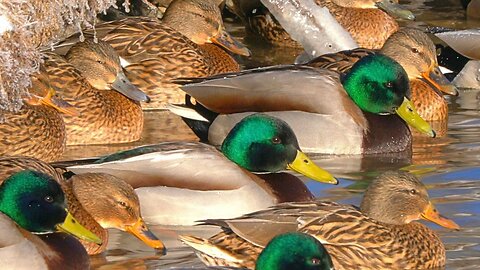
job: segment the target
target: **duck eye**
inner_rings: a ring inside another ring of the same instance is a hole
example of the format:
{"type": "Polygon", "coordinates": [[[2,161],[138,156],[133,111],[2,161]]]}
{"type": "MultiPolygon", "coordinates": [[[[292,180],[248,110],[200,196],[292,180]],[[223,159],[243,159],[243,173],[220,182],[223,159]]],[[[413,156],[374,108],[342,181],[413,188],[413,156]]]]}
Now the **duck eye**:
{"type": "Polygon", "coordinates": [[[412,195],[416,195],[417,193],[418,192],[414,189],[412,189],[408,192],[412,195]]]}
{"type": "Polygon", "coordinates": [[[390,89],[394,87],[394,86],[393,82],[386,82],[385,85],[385,87],[390,88],[390,89]]]}
{"type": "Polygon", "coordinates": [[[127,204],[125,202],[121,201],[117,202],[123,207],[127,207],[127,204]]]}
{"type": "Polygon", "coordinates": [[[419,53],[418,49],[417,48],[413,48],[410,50],[414,53],[419,53]]]}
{"type": "Polygon", "coordinates": [[[103,64],[103,61],[99,60],[95,61],[100,64],[103,64]]]}
{"type": "Polygon", "coordinates": [[[48,195],[46,196],[45,196],[44,200],[49,203],[52,203],[53,201],[53,197],[48,195]]]}
{"type": "Polygon", "coordinates": [[[311,260],[311,264],[314,265],[320,265],[321,262],[319,258],[312,258],[311,260]]]}
{"type": "Polygon", "coordinates": [[[280,144],[281,143],[281,139],[278,137],[274,137],[271,139],[272,143],[276,144],[280,144]]]}

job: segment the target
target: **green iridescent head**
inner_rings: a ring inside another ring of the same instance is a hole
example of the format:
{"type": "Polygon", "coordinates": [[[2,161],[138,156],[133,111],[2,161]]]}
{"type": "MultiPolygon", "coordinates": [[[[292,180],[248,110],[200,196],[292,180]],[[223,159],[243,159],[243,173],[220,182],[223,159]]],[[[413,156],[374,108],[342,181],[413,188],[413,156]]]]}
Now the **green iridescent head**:
{"type": "Polygon", "coordinates": [[[329,173],[315,165],[304,153],[300,151],[297,139],[293,131],[285,121],[263,114],[254,114],[244,118],[232,129],[223,142],[221,149],[225,156],[240,166],[252,172],[276,172],[287,169],[294,170],[308,177],[321,182],[336,184],[337,180],[329,173]]]}
{"type": "Polygon", "coordinates": [[[315,238],[307,234],[295,232],[279,235],[272,239],[259,256],[256,263],[256,270],[327,270],[334,269],[330,256],[322,244],[315,238]]]}
{"type": "Polygon", "coordinates": [[[403,68],[399,64],[389,57],[379,54],[372,54],[360,59],[342,79],[342,83],[345,89],[354,102],[363,110],[369,112],[377,114],[393,114],[397,108],[401,105],[405,97],[409,97],[410,93],[408,76],[403,68]]]}
{"type": "Polygon", "coordinates": [[[81,239],[94,242],[100,244],[101,240],[95,235],[82,226],[67,212],[64,194],[59,184],[48,175],[38,172],[30,170],[25,170],[16,173],[7,178],[0,186],[0,211],[10,218],[23,228],[31,232],[38,233],[49,233],[57,231],[62,231],[73,235],[81,239]]]}
{"type": "Polygon", "coordinates": [[[32,232],[43,233],[56,231],[56,225],[63,222],[67,215],[63,192],[59,184],[50,177],[44,174],[33,171],[21,171],[7,178],[0,187],[0,211],[8,216],[20,226],[27,230],[32,232]]]}
{"type": "Polygon", "coordinates": [[[435,137],[435,133],[430,126],[416,111],[410,100],[410,92],[408,76],[402,66],[392,59],[382,54],[371,54],[361,59],[353,65],[351,69],[341,80],[345,90],[358,107],[364,111],[376,114],[397,114],[410,125],[431,137],[435,137]]]}

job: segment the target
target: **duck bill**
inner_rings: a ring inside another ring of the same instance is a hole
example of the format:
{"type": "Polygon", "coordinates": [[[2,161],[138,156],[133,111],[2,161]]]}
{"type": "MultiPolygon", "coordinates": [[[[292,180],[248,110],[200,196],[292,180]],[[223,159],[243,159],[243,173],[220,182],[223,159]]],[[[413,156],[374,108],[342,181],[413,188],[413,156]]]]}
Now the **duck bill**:
{"type": "Polygon", "coordinates": [[[421,74],[422,78],[420,78],[432,87],[444,93],[449,95],[458,96],[459,93],[457,88],[448,80],[440,70],[438,66],[433,68],[428,72],[425,72],[421,74]]]}
{"type": "Polygon", "coordinates": [[[80,224],[77,220],[75,220],[73,216],[67,211],[67,215],[63,223],[57,225],[57,230],[63,232],[68,233],[82,240],[83,240],[95,243],[99,245],[102,244],[102,240],[96,235],[81,225],[80,224]]]}
{"type": "Polygon", "coordinates": [[[246,56],[250,56],[251,54],[250,50],[244,45],[236,40],[228,33],[226,31],[224,28],[220,28],[220,29],[217,35],[210,38],[210,41],[220,46],[233,53],[240,55],[246,56]]]}
{"type": "Polygon", "coordinates": [[[421,215],[421,218],[432,222],[449,229],[459,230],[460,226],[454,222],[454,221],[443,216],[439,214],[439,213],[433,204],[433,203],[430,202],[426,209],[424,211],[421,215]]]}
{"type": "Polygon", "coordinates": [[[145,223],[142,218],[139,218],[133,225],[129,225],[125,227],[125,231],[129,232],[135,236],[147,245],[155,249],[160,250],[165,254],[166,253],[166,249],[162,241],[160,240],[150,231],[145,223]]]}
{"type": "Polygon", "coordinates": [[[414,14],[410,11],[405,8],[401,5],[397,3],[393,3],[392,1],[388,0],[382,0],[382,1],[375,3],[378,8],[383,10],[389,14],[395,17],[408,20],[414,20],[415,18],[414,14]]]}
{"type": "Polygon", "coordinates": [[[44,105],[49,106],[57,110],[62,113],[67,114],[65,115],[75,116],[79,115],[79,113],[77,109],[72,105],[66,101],[56,96],[55,95],[55,90],[52,88],[50,88],[46,96],[39,99],[40,103],[44,105]]]}
{"type": "Polygon", "coordinates": [[[410,100],[405,97],[403,102],[400,107],[396,111],[396,113],[409,125],[413,127],[422,133],[427,135],[432,138],[436,137],[436,133],[431,127],[429,123],[428,123],[418,114],[410,100]]]}
{"type": "Polygon", "coordinates": [[[124,72],[120,71],[117,75],[115,81],[111,84],[111,88],[115,90],[134,101],[143,102],[150,102],[150,100],[149,96],[144,93],[131,83],[129,79],[126,76],[124,72]]]}
{"type": "Polygon", "coordinates": [[[338,180],[325,170],[319,167],[302,152],[297,149],[297,155],[292,163],[288,164],[287,169],[295,171],[306,176],[307,177],[320,182],[332,184],[338,184],[338,180]]]}

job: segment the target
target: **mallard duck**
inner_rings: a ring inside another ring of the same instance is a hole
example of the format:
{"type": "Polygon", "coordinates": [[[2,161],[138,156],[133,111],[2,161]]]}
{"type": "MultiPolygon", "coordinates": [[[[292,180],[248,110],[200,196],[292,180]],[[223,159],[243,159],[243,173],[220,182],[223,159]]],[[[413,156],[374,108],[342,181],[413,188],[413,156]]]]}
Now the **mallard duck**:
{"type": "Polygon", "coordinates": [[[457,86],[463,88],[480,89],[480,55],[479,51],[480,31],[479,29],[466,29],[468,30],[453,31],[449,32],[437,33],[436,35],[449,46],[462,55],[472,60],[468,61],[458,75],[454,78],[453,83],[457,86]]]}
{"type": "Polygon", "coordinates": [[[48,161],[53,161],[58,159],[63,153],[65,149],[66,135],[65,126],[60,113],[74,115],[78,113],[72,106],[56,95],[55,91],[50,85],[50,79],[44,70],[32,77],[32,86],[29,91],[30,95],[24,97],[24,103],[21,109],[17,112],[2,111],[2,123],[0,123],[0,155],[21,155],[39,158],[48,161]]]}
{"type": "MultiPolygon", "coordinates": [[[[79,174],[86,172],[101,172],[117,176],[134,186],[139,197],[143,215],[149,223],[180,225],[192,225],[197,220],[209,217],[234,217],[252,211],[264,208],[279,202],[286,201],[311,200],[313,196],[299,179],[287,173],[278,174],[277,171],[291,169],[317,181],[336,184],[337,180],[329,173],[318,167],[304,154],[300,151],[295,135],[285,122],[262,114],[256,114],[242,120],[229,134],[223,143],[220,152],[210,145],[194,142],[170,142],[141,147],[113,154],[95,161],[87,160],[85,165],[68,166],[67,169],[79,174]],[[257,175],[248,171],[264,173],[257,175]]],[[[69,165],[64,162],[62,166],[69,165]]]]}
{"type": "MultiPolygon", "coordinates": [[[[379,52],[390,57],[399,63],[405,70],[409,78],[412,98],[411,99],[420,116],[428,121],[441,121],[446,128],[448,117],[448,105],[441,92],[451,95],[458,95],[458,91],[447,79],[442,73],[439,68],[436,56],[435,46],[431,40],[426,34],[419,30],[411,28],[402,28],[389,37],[382,48],[379,52]]],[[[306,64],[312,66],[333,69],[342,72],[347,72],[356,61],[369,54],[377,53],[376,51],[365,49],[355,49],[321,56],[314,59],[306,64]]],[[[436,135],[442,135],[438,131],[436,135]]]]}
{"type": "Polygon", "coordinates": [[[210,220],[205,222],[219,226],[224,230],[208,240],[194,237],[182,237],[183,242],[193,247],[203,262],[209,265],[225,265],[253,269],[257,255],[271,238],[281,233],[297,231],[310,234],[323,243],[332,259],[335,269],[427,269],[445,266],[445,248],[438,235],[428,227],[415,221],[421,219],[425,219],[451,229],[460,229],[456,223],[440,215],[430,200],[425,186],[413,175],[403,172],[387,172],[372,181],[366,191],[360,207],[319,200],[312,202],[279,204],[269,209],[249,214],[239,218],[227,220],[210,220]],[[212,250],[218,251],[215,255],[212,250]]]}
{"type": "MultiPolygon", "coordinates": [[[[403,18],[410,19],[414,18],[413,14],[396,3],[389,1],[367,1],[357,0],[353,1],[341,0],[315,0],[316,4],[322,7],[326,7],[338,22],[348,31],[358,44],[361,47],[372,49],[380,49],[388,37],[393,33],[397,31],[399,27],[395,19],[385,12],[391,13],[403,18]]],[[[233,10],[245,21],[252,32],[259,35],[269,42],[279,46],[290,46],[297,47],[301,45],[292,40],[287,32],[283,29],[270,12],[260,1],[233,0],[234,5],[233,10]]],[[[274,5],[273,1],[270,5],[274,5]]]]}
{"type": "Polygon", "coordinates": [[[60,185],[49,176],[42,173],[30,170],[24,170],[13,174],[4,180],[0,188],[0,242],[2,247],[0,251],[0,263],[9,269],[89,269],[89,258],[85,250],[80,243],[68,234],[97,243],[102,243],[99,238],[79,224],[66,209],[65,199],[60,185]]]}
{"type": "Polygon", "coordinates": [[[218,46],[241,55],[250,55],[249,50],[235,40],[227,33],[223,24],[217,1],[211,0],[175,0],[169,6],[161,21],[154,19],[142,17],[132,17],[121,20],[99,24],[95,28],[95,35],[107,42],[115,49],[122,59],[122,65],[127,71],[127,76],[132,82],[151,97],[151,103],[145,104],[144,109],[163,109],[167,102],[180,102],[184,100],[184,95],[171,80],[180,77],[196,77],[212,75],[217,73],[239,71],[239,66],[231,56],[218,46]]]}
{"type": "Polygon", "coordinates": [[[148,101],[150,98],[131,84],[122,70],[118,56],[109,44],[103,41],[95,42],[91,38],[74,45],[68,52],[65,58],[53,53],[46,53],[44,65],[50,76],[52,84],[64,98],[78,109],[80,115],[74,116],[64,116],[66,127],[68,145],[120,143],[131,142],[140,139],[143,128],[143,113],[139,101],[148,101]]]}
{"type": "MultiPolygon", "coordinates": [[[[275,236],[268,244],[267,244],[258,257],[255,266],[255,270],[267,270],[271,269],[280,270],[332,270],[334,269],[332,261],[324,246],[315,238],[305,233],[291,232],[275,236]]],[[[186,236],[179,239],[191,243],[191,242],[202,239],[186,236]]],[[[230,259],[235,260],[237,256],[234,254],[230,259]]],[[[194,268],[199,270],[204,269],[213,269],[211,268],[194,268]]],[[[180,270],[180,268],[172,268],[176,269],[180,270]]],[[[227,252],[224,253],[228,256],[227,252]]]]}
{"type": "Polygon", "coordinates": [[[0,169],[1,167],[0,181],[21,170],[30,169],[38,171],[50,176],[61,185],[68,202],[68,208],[78,220],[78,222],[99,236],[103,242],[102,245],[97,245],[84,241],[81,242],[87,250],[88,254],[97,254],[103,252],[106,248],[108,241],[108,228],[113,228],[129,232],[141,240],[147,245],[160,251],[165,251],[163,243],[159,240],[149,230],[141,217],[138,198],[134,192],[133,188],[121,180],[110,175],[102,174],[85,174],[72,176],[71,172],[64,172],[65,175],[71,176],[71,180],[65,181],[61,173],[45,162],[33,158],[17,157],[0,157],[0,169]]]}
{"type": "Polygon", "coordinates": [[[435,137],[435,133],[428,124],[418,114],[409,100],[410,96],[408,77],[403,68],[396,62],[390,58],[381,54],[373,54],[364,57],[352,66],[348,73],[342,74],[326,69],[297,65],[261,68],[204,79],[192,79],[178,80],[179,83],[188,83],[181,88],[196,100],[197,115],[192,115],[192,110],[172,106],[172,111],[188,118],[206,119],[212,122],[186,121],[202,140],[206,140],[215,145],[219,145],[230,129],[241,119],[253,111],[263,111],[270,115],[283,119],[292,127],[299,140],[300,147],[305,151],[333,154],[367,154],[408,151],[411,149],[411,133],[404,121],[431,137],[435,137]],[[203,117],[197,114],[206,110],[202,107],[222,115],[207,114],[203,117]]]}

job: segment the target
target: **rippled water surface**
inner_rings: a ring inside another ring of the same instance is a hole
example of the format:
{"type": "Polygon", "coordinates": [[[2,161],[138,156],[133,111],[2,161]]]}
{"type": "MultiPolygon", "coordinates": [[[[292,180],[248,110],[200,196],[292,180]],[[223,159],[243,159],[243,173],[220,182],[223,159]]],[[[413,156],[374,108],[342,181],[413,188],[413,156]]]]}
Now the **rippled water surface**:
{"type": "MultiPolygon", "coordinates": [[[[315,158],[322,166],[341,178],[341,185],[333,187],[312,182],[305,182],[316,196],[341,202],[359,204],[362,192],[371,178],[386,170],[404,168],[417,173],[428,186],[430,195],[442,214],[454,219],[463,228],[457,233],[428,224],[439,232],[446,244],[448,260],[446,269],[480,269],[480,167],[478,162],[480,155],[480,124],[478,91],[462,90],[459,97],[449,97],[450,113],[448,135],[442,138],[431,139],[427,138],[415,138],[413,159],[398,159],[391,157],[372,157],[361,160],[354,157],[329,157],[319,156],[315,158]]],[[[165,243],[169,250],[168,255],[161,258],[130,235],[116,231],[111,231],[108,253],[91,259],[96,269],[164,269],[181,266],[198,266],[202,265],[189,249],[181,245],[176,239],[178,233],[190,233],[200,236],[209,236],[216,232],[213,228],[185,227],[167,227],[157,226],[152,229],[165,243]]],[[[172,140],[196,140],[193,135],[180,119],[165,112],[147,112],[145,128],[142,141],[132,144],[105,146],[91,146],[69,147],[65,159],[101,155],[143,144],[172,140]]],[[[419,19],[433,25],[456,28],[471,27],[480,23],[466,21],[459,3],[452,1],[425,2],[418,0],[413,1],[409,5],[419,19]]],[[[247,40],[247,44],[252,50],[254,57],[243,64],[249,67],[282,63],[289,63],[295,56],[297,52],[289,49],[274,49],[263,44],[255,44],[247,40]]],[[[243,37],[243,28],[234,23],[229,23],[230,30],[237,36],[243,37]]],[[[424,22],[415,22],[416,25],[425,26],[424,22]]]]}

